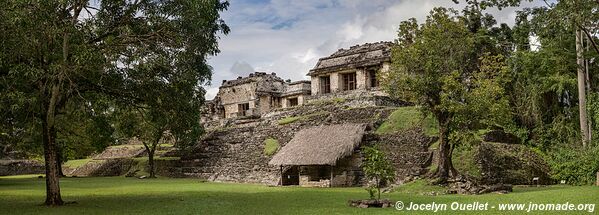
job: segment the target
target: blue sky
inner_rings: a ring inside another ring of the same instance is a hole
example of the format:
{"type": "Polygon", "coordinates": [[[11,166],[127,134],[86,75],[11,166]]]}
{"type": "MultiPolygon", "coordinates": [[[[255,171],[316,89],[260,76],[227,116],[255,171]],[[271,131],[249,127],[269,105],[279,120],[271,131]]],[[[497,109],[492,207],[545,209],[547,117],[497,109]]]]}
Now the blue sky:
{"type": "MultiPolygon", "coordinates": [[[[391,41],[395,38],[398,25],[402,21],[412,17],[416,18],[419,22],[423,20],[431,9],[438,6],[460,8],[450,0],[398,0],[394,1],[380,0],[230,0],[230,8],[221,15],[225,21],[231,28],[230,34],[221,36],[219,44],[222,53],[209,59],[209,63],[214,69],[212,84],[206,87],[207,91],[206,99],[212,99],[215,95],[222,80],[234,79],[239,76],[247,76],[251,71],[268,72],[276,72],[281,78],[294,80],[309,79],[305,75],[315,64],[318,58],[329,55],[338,49],[368,42],[391,41]]],[[[512,24],[515,17],[515,11],[519,8],[508,8],[501,11],[489,10],[488,12],[494,14],[498,22],[512,24]]],[[[523,6],[542,5],[542,0],[532,3],[527,3],[523,6]]]]}

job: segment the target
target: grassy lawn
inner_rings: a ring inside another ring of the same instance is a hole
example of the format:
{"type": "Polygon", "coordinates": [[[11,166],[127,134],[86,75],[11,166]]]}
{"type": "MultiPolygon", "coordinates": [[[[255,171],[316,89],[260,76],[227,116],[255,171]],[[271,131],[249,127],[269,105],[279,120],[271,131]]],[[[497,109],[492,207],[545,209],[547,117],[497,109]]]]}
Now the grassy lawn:
{"type": "Polygon", "coordinates": [[[69,168],[77,168],[83,165],[92,160],[93,159],[87,158],[89,159],[81,159],[73,160],[69,160],[62,165],[69,168]]]}
{"type": "MultiPolygon", "coordinates": [[[[348,199],[358,199],[368,197],[363,188],[326,188],[270,187],[261,185],[218,183],[202,183],[196,179],[177,179],[161,178],[153,180],[118,177],[90,178],[61,178],[61,188],[64,200],[78,202],[63,207],[51,208],[40,205],[44,198],[44,179],[39,179],[33,176],[20,176],[18,177],[0,177],[0,213],[5,214],[246,214],[380,214],[420,214],[415,212],[398,211],[392,208],[382,209],[359,209],[346,206],[348,199]]],[[[584,187],[556,186],[537,188],[516,188],[514,193],[506,194],[491,194],[476,196],[450,195],[428,196],[399,192],[382,195],[395,201],[422,203],[449,203],[456,201],[463,203],[480,202],[487,202],[491,204],[504,203],[599,203],[599,187],[584,187]]],[[[464,212],[446,211],[439,214],[461,214],[464,212]]],[[[495,210],[490,210],[487,214],[505,214],[495,210]]],[[[472,212],[469,214],[480,214],[480,212],[472,212]]],[[[573,211],[567,214],[577,214],[573,211]]],[[[590,214],[586,212],[578,214],[590,214]]]]}

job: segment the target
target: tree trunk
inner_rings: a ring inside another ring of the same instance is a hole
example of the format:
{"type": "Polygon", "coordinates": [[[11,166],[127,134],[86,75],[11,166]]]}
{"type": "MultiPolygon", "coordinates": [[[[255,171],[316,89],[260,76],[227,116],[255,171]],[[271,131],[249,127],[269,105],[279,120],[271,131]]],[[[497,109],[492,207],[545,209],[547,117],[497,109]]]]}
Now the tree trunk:
{"type": "Polygon", "coordinates": [[[449,141],[448,134],[449,136],[448,123],[449,121],[445,114],[439,114],[437,117],[439,124],[439,143],[438,154],[437,171],[435,175],[438,179],[438,184],[445,184],[449,180],[450,174],[453,170],[453,167],[451,157],[451,147],[449,141]]]}
{"type": "Polygon", "coordinates": [[[47,113],[42,116],[43,140],[44,156],[45,160],[46,186],[46,197],[45,204],[51,206],[56,206],[63,205],[64,203],[61,197],[60,191],[59,180],[59,172],[57,166],[57,146],[55,140],[55,135],[56,133],[53,121],[54,116],[52,116],[47,113]]]}
{"type": "MultiPolygon", "coordinates": [[[[591,83],[589,75],[589,59],[584,59],[585,75],[586,87],[586,91],[589,93],[591,93],[591,83]]],[[[593,128],[592,124],[593,120],[593,115],[591,115],[591,116],[588,120],[588,137],[589,143],[592,141],[593,137],[593,131],[592,133],[593,128]]],[[[586,38],[586,51],[589,52],[589,50],[591,39],[584,37],[584,35],[581,35],[581,39],[582,37],[584,42],[584,38],[586,38]]],[[[582,31],[581,34],[583,33],[582,31]]]]}
{"type": "Polygon", "coordinates": [[[149,178],[155,178],[154,163],[154,155],[157,144],[158,143],[149,145],[148,144],[144,142],[144,148],[145,146],[147,153],[148,151],[148,156],[149,178]]]}
{"type": "Polygon", "coordinates": [[[378,199],[379,201],[381,197],[380,196],[381,181],[378,176],[377,178],[376,176],[377,189],[378,195],[378,199]]]}
{"type": "Polygon", "coordinates": [[[152,150],[148,152],[148,158],[149,170],[150,178],[155,178],[154,163],[154,150],[152,150]]]}
{"type": "Polygon", "coordinates": [[[586,147],[589,141],[589,132],[587,115],[586,106],[586,86],[585,82],[586,76],[584,69],[583,49],[582,40],[582,32],[579,28],[576,31],[576,46],[577,68],[577,79],[579,103],[579,121],[583,147],[586,147]]]}
{"type": "MultiPolygon", "coordinates": [[[[65,176],[62,168],[63,161],[62,156],[62,149],[61,147],[57,145],[57,151],[56,149],[57,156],[56,154],[57,161],[56,163],[58,171],[59,177],[63,177],[65,176]]],[[[56,137],[56,131],[53,136],[56,137]]],[[[53,138],[55,139],[57,138],[53,138]]]]}

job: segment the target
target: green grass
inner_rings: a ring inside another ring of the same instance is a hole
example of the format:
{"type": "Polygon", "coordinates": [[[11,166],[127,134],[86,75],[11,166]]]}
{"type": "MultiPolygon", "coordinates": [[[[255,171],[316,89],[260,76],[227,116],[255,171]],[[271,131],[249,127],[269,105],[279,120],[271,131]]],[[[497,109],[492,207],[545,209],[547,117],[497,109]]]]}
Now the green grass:
{"type": "Polygon", "coordinates": [[[62,165],[66,167],[69,168],[77,168],[87,163],[92,160],[90,157],[89,159],[85,159],[69,160],[62,165]]]}
{"type": "Polygon", "coordinates": [[[279,144],[278,140],[272,138],[268,138],[264,140],[264,154],[268,156],[270,156],[274,154],[279,148],[279,144]]]}
{"type": "Polygon", "coordinates": [[[458,172],[466,174],[470,176],[473,176],[478,178],[482,176],[481,171],[479,167],[476,162],[475,158],[476,148],[461,147],[453,151],[452,162],[455,168],[458,172]]]}
{"type": "Polygon", "coordinates": [[[346,102],[348,100],[344,98],[335,97],[337,98],[323,99],[312,100],[307,103],[307,105],[317,106],[334,105],[346,102]]]}
{"type": "Polygon", "coordinates": [[[377,134],[381,134],[392,133],[411,128],[417,127],[421,127],[426,135],[430,136],[434,136],[438,135],[438,125],[434,118],[431,116],[424,117],[418,107],[412,106],[407,107],[401,107],[394,111],[388,118],[376,131],[377,134]]]}
{"type": "Polygon", "coordinates": [[[434,194],[437,195],[445,194],[445,193],[447,189],[446,188],[441,186],[431,185],[425,180],[414,180],[416,181],[409,182],[400,186],[393,191],[396,192],[408,194],[430,195],[434,194]]]}
{"type": "Polygon", "coordinates": [[[296,116],[292,116],[294,117],[287,117],[279,120],[278,123],[279,125],[283,125],[292,123],[300,119],[302,117],[296,116]]]}
{"type": "MultiPolygon", "coordinates": [[[[44,180],[29,176],[20,177],[0,177],[0,214],[7,214],[245,214],[357,214],[429,214],[425,212],[400,212],[392,208],[382,209],[378,208],[364,209],[348,207],[347,200],[368,198],[368,193],[362,188],[326,188],[270,187],[262,185],[218,183],[202,183],[197,179],[172,179],[168,178],[150,179],[142,179],[118,177],[82,178],[61,178],[62,197],[66,201],[74,201],[78,203],[54,208],[39,205],[44,201],[44,180]]],[[[581,186],[555,186],[538,188],[516,187],[514,193],[506,194],[489,194],[473,196],[463,195],[446,195],[432,196],[409,194],[398,192],[382,195],[382,197],[397,201],[420,203],[443,203],[450,204],[454,202],[466,203],[479,202],[494,205],[501,203],[581,203],[599,203],[599,187],[581,186]]],[[[496,209],[490,209],[486,214],[507,214],[496,209]]],[[[464,214],[459,211],[444,211],[437,214],[464,214]]],[[[538,212],[533,214],[556,214],[558,213],[538,212]]],[[[470,212],[469,214],[482,214],[479,212],[470,212]]],[[[592,214],[585,212],[579,214],[592,214]]]]}

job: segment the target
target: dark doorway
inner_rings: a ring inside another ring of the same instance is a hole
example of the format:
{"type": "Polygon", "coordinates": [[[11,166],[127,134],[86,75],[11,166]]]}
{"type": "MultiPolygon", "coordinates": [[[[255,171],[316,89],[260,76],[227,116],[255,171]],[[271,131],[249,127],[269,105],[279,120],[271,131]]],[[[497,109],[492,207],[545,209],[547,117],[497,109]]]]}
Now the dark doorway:
{"type": "Polygon", "coordinates": [[[330,76],[321,76],[320,79],[320,90],[322,94],[326,94],[331,92],[330,83],[330,76]]]}
{"type": "Polygon", "coordinates": [[[289,106],[289,107],[293,107],[298,105],[299,104],[298,99],[299,98],[290,98],[288,99],[289,103],[288,102],[289,106]]]}
{"type": "Polygon", "coordinates": [[[368,70],[367,73],[368,73],[369,81],[369,86],[370,88],[374,88],[379,87],[379,82],[377,78],[377,74],[376,70],[368,70]]]}
{"type": "Polygon", "coordinates": [[[297,185],[299,185],[299,168],[296,166],[292,166],[290,167],[282,173],[282,186],[297,185]]]}

